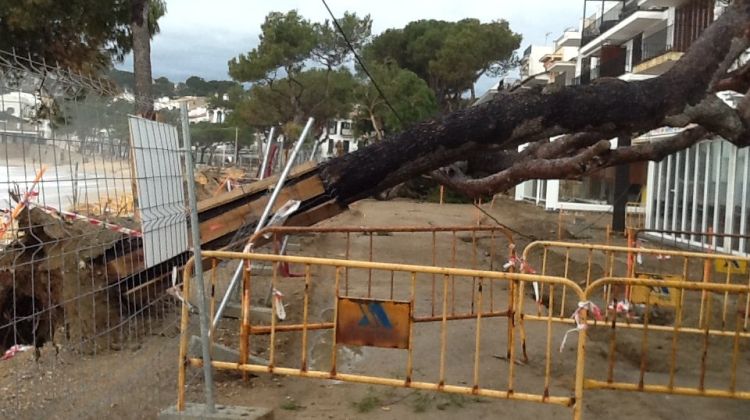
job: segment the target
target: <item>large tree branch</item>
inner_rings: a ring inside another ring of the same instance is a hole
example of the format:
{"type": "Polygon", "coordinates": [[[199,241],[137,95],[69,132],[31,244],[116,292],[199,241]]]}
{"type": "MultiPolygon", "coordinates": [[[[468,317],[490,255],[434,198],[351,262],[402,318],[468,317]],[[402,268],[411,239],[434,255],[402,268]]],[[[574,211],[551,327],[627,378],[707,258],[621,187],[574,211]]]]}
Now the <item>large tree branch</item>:
{"type": "Polygon", "coordinates": [[[723,77],[718,80],[713,86],[713,91],[720,91],[729,90],[737,92],[746,92],[750,87],[750,61],[736,70],[729,72],[723,77]]]}
{"type": "Polygon", "coordinates": [[[543,158],[522,161],[496,174],[479,179],[471,179],[453,168],[453,173],[442,171],[435,171],[432,175],[438,182],[456,191],[471,197],[477,197],[507,190],[522,182],[533,179],[576,179],[603,169],[609,167],[649,160],[658,161],[671,154],[689,147],[708,136],[710,132],[702,127],[695,127],[686,130],[668,140],[625,147],[612,150],[608,141],[600,140],[574,156],[570,157],[549,159],[543,158]]]}
{"type": "Polygon", "coordinates": [[[580,149],[592,145],[605,137],[601,134],[594,132],[586,132],[567,135],[552,141],[546,138],[529,143],[522,151],[510,150],[505,150],[498,146],[482,148],[469,157],[467,171],[475,177],[482,174],[487,175],[499,172],[513,165],[523,161],[534,159],[545,159],[565,157],[577,153],[580,149]]]}
{"type": "Polygon", "coordinates": [[[568,133],[596,131],[608,138],[623,133],[644,132],[662,126],[665,117],[682,113],[687,105],[695,105],[705,97],[710,82],[729,52],[732,40],[740,35],[750,20],[750,0],[737,0],[707,29],[671,70],[657,78],[630,83],[606,78],[590,85],[569,87],[549,94],[507,95],[481,105],[454,112],[436,120],[418,124],[403,132],[339,158],[328,161],[321,166],[320,173],[329,194],[345,204],[364,198],[423,173],[427,173],[455,161],[462,160],[478,148],[496,144],[505,149],[512,149],[523,143],[544,137],[568,133]]]}

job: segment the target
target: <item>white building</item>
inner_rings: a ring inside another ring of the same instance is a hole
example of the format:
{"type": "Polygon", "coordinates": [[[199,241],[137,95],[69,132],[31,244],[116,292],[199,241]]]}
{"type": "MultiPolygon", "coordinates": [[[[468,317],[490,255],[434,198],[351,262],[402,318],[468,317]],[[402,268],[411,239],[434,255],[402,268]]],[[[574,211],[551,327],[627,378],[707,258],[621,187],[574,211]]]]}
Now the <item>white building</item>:
{"type": "MultiPolygon", "coordinates": [[[[179,110],[183,102],[187,103],[189,123],[197,123],[202,122],[215,123],[219,124],[225,122],[228,110],[222,107],[210,107],[207,97],[187,96],[172,99],[167,97],[160,98],[155,101],[154,107],[157,111],[162,110],[179,110]]],[[[225,93],[224,100],[228,100],[228,96],[225,93]]]]}
{"type": "Polygon", "coordinates": [[[541,60],[545,56],[554,52],[554,48],[550,46],[529,45],[524,51],[521,61],[521,67],[520,71],[521,79],[521,84],[526,86],[545,85],[549,82],[547,71],[541,60]]]}
{"type": "MultiPolygon", "coordinates": [[[[750,242],[747,238],[720,236],[724,234],[749,235],[750,197],[748,193],[750,156],[747,148],[739,149],[717,136],[658,162],[631,165],[628,201],[636,201],[645,207],[647,229],[674,231],[662,235],[679,243],[704,247],[709,243],[719,251],[749,254],[750,242]],[[684,232],[706,232],[710,229],[718,235],[709,241],[707,237],[684,232]]],[[[575,77],[570,79],[570,65],[557,63],[571,61],[557,43],[555,52],[542,59],[548,67],[550,80],[558,85],[560,74],[565,74],[565,84],[586,84],[599,77],[616,77],[626,80],[641,80],[657,76],[669,70],[723,9],[723,2],[711,0],[632,0],[604,2],[604,9],[591,14],[589,6],[598,8],[602,1],[584,1],[589,10],[584,12],[580,34],[581,44],[576,58],[575,77]]],[[[614,168],[609,168],[579,181],[551,180],[528,181],[516,187],[516,199],[533,201],[550,209],[565,209],[610,211],[614,200],[614,168]]],[[[667,127],[655,130],[634,139],[632,143],[662,141],[670,138],[681,130],[667,127]]],[[[557,41],[572,37],[565,32],[557,41]]]]}
{"type": "Polygon", "coordinates": [[[579,48],[581,40],[581,32],[573,28],[568,28],[555,40],[554,49],[551,53],[542,55],[539,60],[545,70],[548,74],[549,83],[561,86],[573,84],[574,80],[579,48]]]}
{"type": "Polygon", "coordinates": [[[329,121],[326,128],[318,140],[322,142],[318,153],[321,160],[323,160],[357,150],[359,147],[364,145],[364,140],[354,136],[353,123],[352,119],[334,119],[329,121]]]}
{"type": "Polygon", "coordinates": [[[15,135],[22,135],[27,137],[48,138],[51,136],[51,128],[48,119],[37,120],[37,112],[41,104],[41,100],[37,95],[25,92],[16,91],[18,92],[11,92],[0,95],[0,130],[4,136],[15,135]]]}

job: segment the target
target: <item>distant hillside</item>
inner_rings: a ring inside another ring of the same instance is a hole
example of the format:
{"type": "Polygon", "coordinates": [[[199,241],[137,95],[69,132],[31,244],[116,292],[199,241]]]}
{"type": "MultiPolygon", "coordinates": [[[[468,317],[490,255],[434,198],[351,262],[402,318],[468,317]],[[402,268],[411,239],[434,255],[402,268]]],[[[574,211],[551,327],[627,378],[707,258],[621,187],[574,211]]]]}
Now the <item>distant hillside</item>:
{"type": "MultiPolygon", "coordinates": [[[[222,96],[230,91],[232,88],[240,86],[237,82],[224,80],[215,80],[207,81],[200,77],[195,76],[191,76],[184,82],[175,83],[164,77],[160,77],[154,80],[153,88],[155,97],[196,96],[202,96],[206,97],[215,95],[222,96]]],[[[110,80],[119,86],[123,91],[134,92],[134,75],[132,72],[115,69],[111,69],[107,76],[110,80]]]]}

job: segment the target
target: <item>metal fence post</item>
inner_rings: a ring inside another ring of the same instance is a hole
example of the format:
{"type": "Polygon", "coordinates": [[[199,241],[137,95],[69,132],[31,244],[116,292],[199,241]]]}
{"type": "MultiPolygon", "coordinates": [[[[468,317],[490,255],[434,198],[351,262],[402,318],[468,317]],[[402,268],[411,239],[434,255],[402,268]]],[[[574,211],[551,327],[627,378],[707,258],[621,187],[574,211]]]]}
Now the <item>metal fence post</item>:
{"type": "MultiPolygon", "coordinates": [[[[279,194],[283,187],[287,177],[291,170],[296,156],[299,152],[304,141],[313,125],[314,118],[310,117],[303,131],[285,165],[284,169],[280,175],[260,218],[255,227],[254,234],[258,233],[265,225],[271,215],[271,212],[279,194]]],[[[215,328],[218,324],[228,303],[232,293],[237,286],[241,277],[243,264],[239,263],[234,273],[227,290],[221,301],[212,321],[212,326],[215,328]]],[[[252,243],[248,243],[243,250],[244,254],[248,252],[252,249],[252,243]]]]}
{"type": "MultiPolygon", "coordinates": [[[[194,273],[198,294],[198,302],[202,350],[204,377],[206,408],[207,413],[213,413],[215,410],[213,394],[213,383],[208,324],[210,323],[204,287],[199,225],[194,176],[194,170],[189,128],[187,103],[181,102],[181,116],[184,148],[186,153],[185,159],[187,176],[188,196],[190,211],[190,221],[194,263],[194,273]]],[[[190,279],[183,279],[183,281],[190,281],[190,279]]]]}
{"type": "Polygon", "coordinates": [[[274,134],[276,127],[271,127],[271,128],[266,145],[261,166],[259,175],[259,179],[265,179],[265,173],[267,169],[268,161],[273,142],[274,134]]]}

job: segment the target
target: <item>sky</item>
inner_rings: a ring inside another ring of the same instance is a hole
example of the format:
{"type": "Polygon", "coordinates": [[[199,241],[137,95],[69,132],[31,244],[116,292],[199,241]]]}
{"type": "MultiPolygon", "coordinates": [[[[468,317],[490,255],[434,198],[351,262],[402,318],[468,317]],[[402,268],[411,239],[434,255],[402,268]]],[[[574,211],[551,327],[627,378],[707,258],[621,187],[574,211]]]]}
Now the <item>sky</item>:
{"type": "MultiPolygon", "coordinates": [[[[166,76],[173,81],[183,81],[194,74],[208,80],[230,79],[227,73],[227,61],[241,53],[245,53],[257,46],[261,23],[270,11],[298,10],[304,17],[313,21],[322,21],[329,16],[320,0],[167,0],[167,13],[160,21],[161,32],[152,40],[152,64],[154,77],[166,76]]],[[[477,18],[484,22],[501,19],[509,21],[512,30],[523,35],[520,52],[528,45],[551,45],[565,28],[577,26],[583,10],[583,0],[433,0],[429,1],[389,0],[362,1],[358,0],[326,0],[336,16],[342,16],[344,11],[355,12],[359,15],[371,14],[373,22],[373,35],[390,28],[401,28],[411,21],[422,19],[459,20],[465,18],[477,18]]],[[[478,83],[477,92],[481,94],[496,81],[485,78],[478,83]]],[[[132,59],[129,55],[118,68],[132,71],[132,59]]]]}

